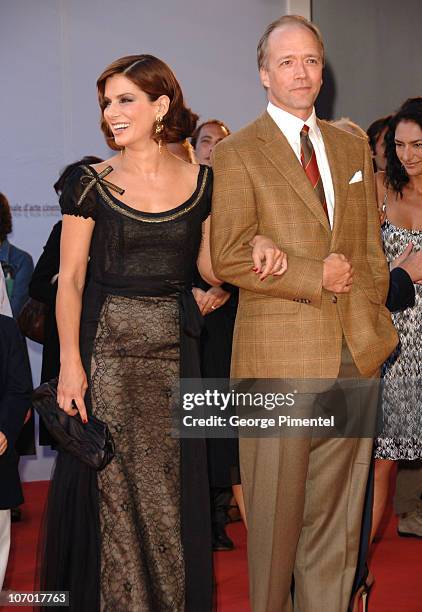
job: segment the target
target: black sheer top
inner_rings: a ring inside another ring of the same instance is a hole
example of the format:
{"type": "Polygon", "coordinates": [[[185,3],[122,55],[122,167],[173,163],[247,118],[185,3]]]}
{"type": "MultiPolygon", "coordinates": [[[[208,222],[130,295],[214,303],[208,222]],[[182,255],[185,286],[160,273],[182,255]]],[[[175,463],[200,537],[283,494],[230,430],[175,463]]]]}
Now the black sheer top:
{"type": "Polygon", "coordinates": [[[122,191],[108,180],[113,177],[111,165],[99,173],[89,166],[80,165],[69,177],[60,199],[61,213],[95,219],[96,223],[90,247],[90,264],[91,280],[105,290],[123,295],[143,295],[142,286],[148,285],[148,295],[159,295],[177,293],[191,286],[202,236],[202,223],[210,213],[212,189],[212,171],[209,167],[201,165],[195,191],[187,201],[173,209],[160,213],[150,213],[139,211],[123,203],[114,193],[122,191]]]}

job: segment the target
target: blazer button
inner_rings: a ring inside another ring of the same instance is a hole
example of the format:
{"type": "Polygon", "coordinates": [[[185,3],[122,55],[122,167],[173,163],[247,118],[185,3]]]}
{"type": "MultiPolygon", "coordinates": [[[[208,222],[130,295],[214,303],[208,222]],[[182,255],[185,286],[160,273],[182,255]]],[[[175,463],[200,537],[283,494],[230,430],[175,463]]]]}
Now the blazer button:
{"type": "Polygon", "coordinates": [[[332,303],[335,303],[333,304],[337,303],[337,297],[338,296],[334,295],[332,297],[332,303]]]}

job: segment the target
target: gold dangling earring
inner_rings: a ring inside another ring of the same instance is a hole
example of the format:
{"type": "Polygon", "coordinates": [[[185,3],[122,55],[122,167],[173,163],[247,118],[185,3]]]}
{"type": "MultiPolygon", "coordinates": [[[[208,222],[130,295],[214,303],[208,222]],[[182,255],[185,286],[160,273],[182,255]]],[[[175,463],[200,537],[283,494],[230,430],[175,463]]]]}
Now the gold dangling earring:
{"type": "MultiPolygon", "coordinates": [[[[155,123],[155,135],[156,137],[160,135],[163,131],[164,130],[163,119],[162,115],[157,115],[155,123]]],[[[161,155],[162,146],[162,142],[160,137],[158,141],[159,152],[161,155]]]]}

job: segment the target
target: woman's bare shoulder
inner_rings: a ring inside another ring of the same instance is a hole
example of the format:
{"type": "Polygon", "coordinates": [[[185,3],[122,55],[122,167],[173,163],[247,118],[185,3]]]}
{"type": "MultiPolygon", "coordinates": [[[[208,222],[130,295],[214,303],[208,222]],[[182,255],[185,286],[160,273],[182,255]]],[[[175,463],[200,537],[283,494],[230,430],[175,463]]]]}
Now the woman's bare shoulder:
{"type": "Polygon", "coordinates": [[[114,155],[111,157],[101,162],[94,164],[90,164],[90,168],[91,167],[98,173],[102,172],[105,168],[109,166],[113,166],[113,165],[120,154],[116,155],[114,155]]]}

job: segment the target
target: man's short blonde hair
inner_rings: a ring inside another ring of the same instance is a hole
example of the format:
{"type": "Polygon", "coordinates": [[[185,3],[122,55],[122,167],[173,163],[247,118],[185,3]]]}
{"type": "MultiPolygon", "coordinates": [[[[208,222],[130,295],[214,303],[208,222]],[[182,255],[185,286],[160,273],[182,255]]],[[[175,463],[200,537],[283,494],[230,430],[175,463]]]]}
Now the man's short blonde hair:
{"type": "Polygon", "coordinates": [[[290,25],[302,27],[308,29],[316,38],[321,48],[323,64],[324,62],[324,45],[321,33],[317,26],[302,16],[296,15],[284,15],[268,25],[258,44],[257,51],[257,61],[259,69],[266,67],[267,58],[268,40],[272,32],[278,28],[286,25],[290,25]]]}

